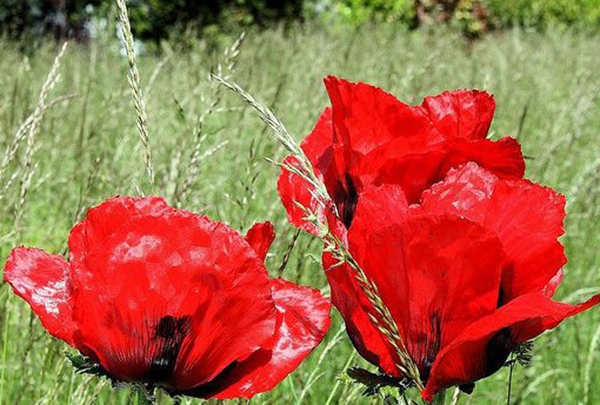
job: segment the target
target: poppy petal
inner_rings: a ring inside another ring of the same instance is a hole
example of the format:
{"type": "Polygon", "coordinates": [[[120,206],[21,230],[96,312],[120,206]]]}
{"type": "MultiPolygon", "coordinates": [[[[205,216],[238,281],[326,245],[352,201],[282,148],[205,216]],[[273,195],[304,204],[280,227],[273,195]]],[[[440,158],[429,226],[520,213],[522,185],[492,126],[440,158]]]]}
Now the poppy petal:
{"type": "Polygon", "coordinates": [[[401,215],[402,205],[394,196],[402,193],[397,186],[389,185],[366,190],[360,200],[355,219],[348,235],[350,250],[367,276],[377,285],[380,296],[391,312],[407,344],[408,349],[426,379],[429,368],[439,349],[453,340],[465,326],[477,319],[494,311],[497,304],[501,270],[504,254],[497,238],[475,223],[459,217],[448,215],[423,215],[410,210],[401,215]]]}
{"type": "Polygon", "coordinates": [[[68,264],[61,256],[48,254],[42,250],[22,247],[13,249],[5,265],[4,272],[4,278],[11,286],[16,294],[28,302],[34,312],[40,319],[45,329],[52,335],[73,346],[73,335],[77,327],[72,319],[73,303],[71,293],[71,284],[68,264]]]}
{"type": "Polygon", "coordinates": [[[274,279],[271,283],[274,301],[278,311],[278,325],[274,337],[274,344],[272,349],[262,349],[251,355],[248,359],[236,364],[233,368],[217,378],[215,382],[204,388],[203,398],[214,398],[222,400],[242,397],[249,398],[256,394],[271,390],[288,375],[297,368],[300,364],[324,338],[330,326],[330,302],[321,295],[319,291],[310,288],[298,286],[281,279],[274,279]]]}
{"type": "Polygon", "coordinates": [[[333,156],[331,149],[333,141],[332,109],[328,107],[324,109],[311,132],[301,143],[301,148],[311,163],[321,172],[325,172],[331,163],[333,156]]]}
{"type": "Polygon", "coordinates": [[[73,273],[74,294],[76,302],[74,316],[80,327],[77,338],[86,348],[83,352],[92,353],[110,374],[122,380],[154,380],[177,389],[188,389],[211,380],[232,362],[246,357],[261,347],[274,333],[276,311],[272,300],[268,276],[264,265],[255,252],[237,232],[221,223],[211,221],[206,217],[170,208],[158,215],[147,215],[134,204],[126,227],[119,228],[103,239],[88,239],[86,258],[73,273]]]}
{"type": "MultiPolygon", "coordinates": [[[[396,366],[396,354],[394,349],[373,323],[369,315],[374,313],[372,306],[356,280],[354,272],[348,265],[337,263],[329,253],[323,253],[323,264],[331,289],[331,298],[334,305],[343,316],[348,334],[357,350],[367,360],[383,369],[386,373],[399,376],[396,366]]],[[[387,187],[388,192],[383,192],[378,195],[381,199],[377,200],[370,198],[368,191],[366,198],[361,199],[360,207],[361,213],[372,210],[379,210],[379,215],[371,219],[373,228],[380,229],[390,222],[400,222],[409,206],[400,187],[387,187]]],[[[355,235],[355,239],[363,236],[358,231],[355,235]]],[[[347,236],[341,235],[340,240],[345,241],[347,236]]],[[[360,222],[352,227],[361,226],[360,222]]],[[[360,242],[355,244],[361,246],[360,242]]]]}
{"type": "Polygon", "coordinates": [[[552,297],[562,282],[564,275],[564,273],[561,268],[550,280],[543,288],[541,292],[548,297],[552,297]]]}
{"type": "MultiPolygon", "coordinates": [[[[496,233],[501,241],[507,256],[508,264],[503,273],[503,290],[505,302],[522,294],[541,291],[556,275],[566,262],[565,250],[558,239],[564,232],[563,222],[565,215],[565,198],[550,188],[543,187],[526,180],[503,180],[474,163],[469,163],[458,169],[450,172],[444,181],[435,185],[423,195],[421,210],[429,212],[458,214],[477,222],[496,233]]],[[[560,276],[546,290],[553,293],[560,282],[560,276]]]]}
{"type": "Polygon", "coordinates": [[[448,387],[472,382],[491,374],[497,370],[505,361],[492,361],[491,343],[497,333],[510,330],[510,345],[524,342],[535,337],[544,331],[555,327],[565,319],[586,310],[600,302],[600,295],[595,296],[583,304],[573,305],[554,301],[540,293],[532,293],[518,297],[500,308],[492,314],[482,318],[468,326],[452,343],[442,350],[436,359],[432,369],[430,378],[421,396],[430,402],[434,395],[448,387]]]}
{"type": "Polygon", "coordinates": [[[380,148],[365,157],[356,170],[360,177],[363,184],[396,184],[402,186],[409,202],[414,203],[419,202],[422,193],[432,185],[443,180],[449,170],[469,162],[476,162],[502,178],[519,178],[523,176],[525,167],[520,147],[517,141],[510,138],[505,138],[498,141],[481,140],[471,141],[460,140],[423,147],[416,151],[407,152],[393,143],[380,148]]]}
{"type": "Polygon", "coordinates": [[[323,265],[331,290],[331,301],[343,317],[347,333],[354,346],[363,358],[382,369],[385,373],[399,377],[400,375],[396,366],[397,356],[393,347],[373,323],[369,315],[373,313],[372,305],[360,288],[355,278],[353,270],[346,264],[341,265],[334,260],[329,253],[323,253],[323,265]]]}
{"type": "MultiPolygon", "coordinates": [[[[298,204],[310,209],[318,214],[322,208],[311,191],[313,186],[300,176],[282,168],[277,185],[279,195],[287,213],[289,221],[294,225],[308,232],[316,235],[318,232],[314,225],[305,221],[306,213],[298,204]]],[[[302,142],[301,147],[309,160],[312,164],[317,176],[335,178],[335,175],[329,172],[335,171],[333,159],[331,109],[326,107],[312,131],[302,142]]],[[[293,167],[299,167],[299,162],[295,157],[289,156],[284,161],[284,165],[289,165],[293,167]]]]}
{"type": "Polygon", "coordinates": [[[262,223],[258,223],[252,226],[248,231],[245,237],[246,242],[252,247],[262,261],[264,261],[270,247],[276,236],[274,230],[273,226],[269,221],[262,223]]]}
{"type": "MultiPolygon", "coordinates": [[[[471,141],[455,141],[449,142],[447,152],[440,170],[440,175],[445,175],[450,169],[458,167],[463,164],[469,162],[474,162],[502,178],[522,178],[525,171],[525,163],[520,145],[517,140],[509,137],[505,137],[497,141],[492,141],[484,139],[471,141]]],[[[443,179],[441,177],[435,180],[438,181],[443,179]]]]}
{"type": "Polygon", "coordinates": [[[437,137],[432,131],[427,131],[430,127],[428,117],[419,109],[406,104],[400,101],[392,95],[377,87],[360,82],[354,83],[329,75],[325,80],[325,85],[331,101],[333,117],[334,141],[339,144],[345,145],[347,150],[351,150],[361,155],[365,155],[380,146],[397,138],[403,138],[406,143],[416,142],[421,145],[436,141],[431,136],[437,137]]]}
{"type": "Polygon", "coordinates": [[[492,121],[495,108],[495,101],[493,96],[486,92],[475,90],[456,90],[458,91],[445,92],[439,95],[425,98],[421,106],[426,113],[438,132],[442,133],[447,138],[482,139],[486,138],[492,121]]]}
{"type": "MultiPolygon", "coordinates": [[[[283,205],[286,210],[288,219],[290,223],[303,230],[314,235],[318,235],[318,230],[316,226],[305,220],[307,214],[303,208],[309,209],[317,214],[321,211],[320,204],[312,192],[313,187],[310,183],[300,176],[282,167],[277,184],[278,192],[283,205]]],[[[294,167],[299,167],[298,161],[295,157],[289,156],[284,160],[284,164],[294,167]]]]}
{"type": "Polygon", "coordinates": [[[118,196],[109,199],[97,206],[89,209],[85,218],[76,225],[71,231],[68,242],[70,253],[70,262],[76,267],[80,261],[84,260],[91,247],[97,247],[101,248],[101,242],[107,238],[116,231],[125,226],[128,221],[140,216],[160,215],[161,213],[171,209],[162,197],[156,197],[136,198],[125,196],[118,196]]]}

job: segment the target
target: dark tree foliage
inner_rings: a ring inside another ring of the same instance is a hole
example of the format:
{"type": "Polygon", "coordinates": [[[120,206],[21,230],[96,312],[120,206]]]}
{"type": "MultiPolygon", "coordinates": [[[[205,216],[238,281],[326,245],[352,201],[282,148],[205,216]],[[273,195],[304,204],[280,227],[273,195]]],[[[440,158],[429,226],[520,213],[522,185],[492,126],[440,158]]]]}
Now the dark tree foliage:
{"type": "Polygon", "coordinates": [[[219,23],[225,20],[233,21],[238,24],[265,24],[276,20],[300,18],[303,6],[303,0],[207,0],[203,1],[187,0],[134,0],[129,5],[134,33],[138,38],[157,41],[166,37],[173,28],[190,28],[198,30],[206,26],[219,23]]]}
{"type": "MultiPolygon", "coordinates": [[[[259,24],[264,25],[272,21],[297,19],[301,17],[304,0],[127,0],[133,30],[136,37],[147,40],[158,41],[166,37],[175,28],[190,28],[198,30],[209,25],[231,20],[237,24],[259,24]]],[[[69,37],[86,40],[89,33],[88,23],[92,17],[104,18],[108,16],[110,8],[114,6],[114,0],[0,0],[0,33],[6,34],[12,38],[19,38],[24,35],[52,35],[58,38],[69,37]]]]}
{"type": "Polygon", "coordinates": [[[23,34],[38,36],[48,34],[58,38],[73,37],[82,40],[86,40],[89,32],[87,25],[92,11],[103,3],[103,0],[1,0],[0,5],[0,32],[12,38],[20,38],[23,34]]]}

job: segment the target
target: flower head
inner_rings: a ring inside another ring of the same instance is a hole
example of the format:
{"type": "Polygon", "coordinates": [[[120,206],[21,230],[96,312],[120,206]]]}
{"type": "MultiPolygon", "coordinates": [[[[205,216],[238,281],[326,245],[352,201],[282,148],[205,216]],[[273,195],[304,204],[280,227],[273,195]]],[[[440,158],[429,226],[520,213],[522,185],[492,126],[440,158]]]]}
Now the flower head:
{"type": "MultiPolygon", "coordinates": [[[[425,192],[420,204],[409,204],[401,187],[394,185],[373,186],[363,192],[357,207],[354,220],[347,234],[349,250],[366,275],[377,287],[382,301],[388,307],[398,326],[410,356],[419,368],[421,380],[425,386],[422,396],[430,401],[434,394],[451,386],[472,387],[472,383],[497,371],[517,346],[598,303],[600,295],[576,306],[551,300],[562,279],[562,268],[566,261],[563,247],[557,239],[563,233],[564,197],[551,190],[522,179],[503,180],[473,162],[449,172],[446,179],[425,192]]],[[[326,268],[334,303],[341,311],[353,342],[361,354],[388,374],[400,376],[395,364],[397,354],[369,319],[372,309],[348,269],[342,266],[326,268]]]]}
{"type": "MultiPolygon", "coordinates": [[[[502,178],[521,178],[525,167],[519,144],[509,137],[496,141],[486,140],[495,108],[494,98],[487,93],[477,90],[446,92],[434,97],[427,97],[420,106],[407,105],[379,88],[363,83],[352,83],[330,76],[324,80],[332,105],[324,110],[312,132],[306,137],[301,146],[313,166],[315,173],[322,179],[342,221],[348,228],[351,224],[361,192],[371,185],[394,184],[401,186],[409,202],[418,202],[423,191],[444,178],[448,170],[470,161],[475,162],[502,178]]],[[[317,233],[312,225],[304,220],[304,213],[297,204],[319,211],[311,185],[296,174],[284,167],[278,182],[279,194],[293,224],[313,233],[317,233]]],[[[298,164],[296,158],[288,157],[285,164],[293,166],[298,164]]]]}
{"type": "Polygon", "coordinates": [[[4,276],[17,294],[28,302],[48,332],[77,349],[114,379],[162,388],[170,393],[222,399],[251,396],[271,389],[296,368],[322,339],[328,329],[330,304],[315,290],[295,285],[281,279],[270,279],[263,263],[268,249],[275,236],[271,223],[257,224],[243,237],[226,225],[193,213],[172,208],[160,197],[140,198],[116,197],[89,211],[87,217],[73,228],[69,237],[70,261],[40,250],[21,247],[14,249],[7,260],[4,276]]]}

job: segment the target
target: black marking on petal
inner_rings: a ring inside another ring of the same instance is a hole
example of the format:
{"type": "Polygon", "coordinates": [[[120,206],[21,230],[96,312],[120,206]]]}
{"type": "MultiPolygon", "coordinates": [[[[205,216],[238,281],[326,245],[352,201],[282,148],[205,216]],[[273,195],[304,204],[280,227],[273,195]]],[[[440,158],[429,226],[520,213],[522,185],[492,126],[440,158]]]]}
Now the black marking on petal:
{"type": "Polygon", "coordinates": [[[486,363],[485,376],[488,376],[494,373],[502,367],[507,359],[512,350],[513,345],[510,328],[503,328],[492,337],[488,343],[486,353],[486,363]]]}
{"type": "Polygon", "coordinates": [[[504,299],[505,301],[505,295],[504,291],[502,287],[500,287],[498,297],[497,304],[497,308],[499,308],[505,304],[504,299]]]}
{"type": "Polygon", "coordinates": [[[351,226],[358,201],[358,193],[353,180],[349,173],[345,173],[344,181],[338,181],[337,188],[338,191],[334,193],[332,197],[338,209],[342,221],[347,228],[351,226]]]}
{"type": "Polygon", "coordinates": [[[430,329],[426,340],[427,344],[423,359],[421,360],[419,370],[420,368],[421,379],[425,385],[430,375],[430,372],[441,346],[441,339],[442,319],[438,311],[431,313],[430,320],[430,329]]]}
{"type": "Polygon", "coordinates": [[[189,334],[191,327],[191,319],[188,315],[183,317],[163,316],[155,328],[153,339],[153,344],[158,345],[159,349],[152,360],[150,367],[148,371],[147,379],[152,382],[161,382],[166,380],[170,377],[174,370],[181,345],[185,337],[189,334]]]}
{"type": "Polygon", "coordinates": [[[229,365],[212,380],[204,384],[188,390],[166,390],[172,396],[176,396],[180,395],[198,398],[210,398],[224,388],[236,382],[235,373],[236,367],[239,363],[235,361],[229,365]]]}

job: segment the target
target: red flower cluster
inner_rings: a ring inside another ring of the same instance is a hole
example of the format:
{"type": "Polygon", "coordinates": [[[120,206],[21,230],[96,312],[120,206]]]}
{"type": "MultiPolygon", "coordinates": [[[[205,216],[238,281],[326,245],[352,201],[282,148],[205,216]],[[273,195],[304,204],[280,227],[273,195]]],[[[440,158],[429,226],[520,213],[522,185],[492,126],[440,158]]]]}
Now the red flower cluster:
{"type": "Polygon", "coordinates": [[[223,399],[251,396],[271,389],[296,368],[322,339],[329,327],[330,303],[314,290],[292,284],[281,279],[270,279],[263,262],[275,235],[270,223],[257,224],[243,237],[226,225],[196,214],[172,208],[161,198],[112,198],[90,211],[85,219],[73,228],[69,238],[70,262],[40,250],[21,247],[13,250],[6,264],[4,276],[17,294],[27,301],[50,333],[74,347],[101,367],[102,371],[115,379],[161,387],[171,394],[223,399]]]}
{"type": "MultiPolygon", "coordinates": [[[[330,219],[333,211],[339,224],[330,227],[343,242],[368,278],[376,285],[383,302],[390,311],[425,386],[422,396],[429,401],[438,392],[455,385],[466,391],[472,390],[475,381],[496,372],[516,346],[558,325],[561,321],[599,303],[599,295],[578,306],[552,301],[552,296],[562,280],[562,267],[567,261],[558,238],[563,234],[564,197],[549,189],[522,179],[525,164],[518,143],[509,137],[493,142],[486,138],[495,107],[494,99],[485,92],[457,91],[426,98],[422,105],[414,107],[404,104],[380,89],[362,83],[354,84],[328,76],[325,82],[333,106],[325,110],[312,133],[303,141],[302,148],[326,187],[334,206],[325,214],[310,185],[299,176],[284,169],[279,180],[279,193],[292,223],[310,232],[317,232],[313,225],[305,221],[305,213],[298,204],[330,219]]],[[[347,265],[338,266],[331,254],[325,252],[323,262],[332,292],[332,300],[343,316],[352,342],[362,356],[388,374],[400,378],[398,354],[370,318],[375,311],[347,265]]],[[[294,166],[298,162],[290,156],[286,162],[294,166]]]]}

